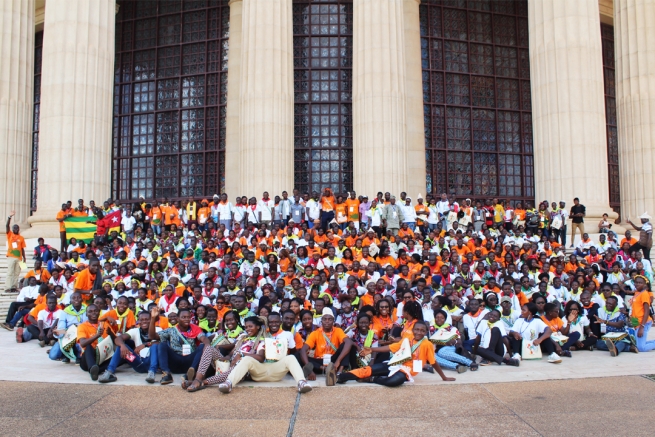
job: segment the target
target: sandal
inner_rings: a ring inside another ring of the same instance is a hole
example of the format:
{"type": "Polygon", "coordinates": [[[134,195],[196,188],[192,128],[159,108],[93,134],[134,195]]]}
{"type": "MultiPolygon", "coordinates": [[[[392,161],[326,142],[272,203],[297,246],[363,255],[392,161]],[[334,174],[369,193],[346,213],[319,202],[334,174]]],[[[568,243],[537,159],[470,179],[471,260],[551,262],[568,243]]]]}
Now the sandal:
{"type": "Polygon", "coordinates": [[[182,378],[181,387],[183,390],[187,390],[188,388],[193,382],[188,380],[183,376],[182,378]]]}
{"type": "Polygon", "coordinates": [[[203,384],[203,382],[197,379],[194,379],[192,383],[188,387],[186,390],[189,392],[196,392],[202,390],[206,388],[206,385],[203,384]],[[196,385],[197,382],[200,385],[196,385]]]}

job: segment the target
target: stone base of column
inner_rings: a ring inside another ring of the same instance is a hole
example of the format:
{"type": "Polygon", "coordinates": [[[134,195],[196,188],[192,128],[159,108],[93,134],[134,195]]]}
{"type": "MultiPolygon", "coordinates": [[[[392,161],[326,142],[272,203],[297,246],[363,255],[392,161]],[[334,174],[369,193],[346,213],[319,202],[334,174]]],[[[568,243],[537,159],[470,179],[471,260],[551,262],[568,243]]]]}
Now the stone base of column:
{"type": "MultiPolygon", "coordinates": [[[[603,214],[608,213],[609,221],[612,225],[612,231],[616,233],[620,236],[625,233],[626,227],[614,223],[620,216],[610,208],[596,205],[585,205],[586,209],[586,214],[584,218],[585,230],[590,234],[594,234],[598,233],[598,223],[602,220],[603,214]]],[[[567,205],[569,213],[573,205],[567,205]]]]}
{"type": "Polygon", "coordinates": [[[21,228],[21,234],[25,239],[32,238],[37,238],[41,237],[46,238],[59,238],[59,222],[55,220],[56,212],[51,214],[49,213],[45,214],[37,212],[27,220],[31,227],[21,228]]]}

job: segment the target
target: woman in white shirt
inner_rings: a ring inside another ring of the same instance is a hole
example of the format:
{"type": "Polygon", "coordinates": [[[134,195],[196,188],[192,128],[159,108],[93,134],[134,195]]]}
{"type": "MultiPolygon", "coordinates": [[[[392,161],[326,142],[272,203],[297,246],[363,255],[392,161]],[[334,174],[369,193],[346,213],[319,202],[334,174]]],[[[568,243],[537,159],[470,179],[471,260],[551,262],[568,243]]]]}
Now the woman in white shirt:
{"type": "Polygon", "coordinates": [[[485,359],[479,364],[484,365],[489,365],[492,361],[500,365],[503,363],[510,366],[514,366],[518,367],[520,364],[520,360],[513,358],[505,358],[507,350],[503,340],[507,335],[504,327],[504,323],[500,321],[500,311],[493,309],[488,313],[488,320],[482,320],[478,325],[476,330],[477,336],[473,348],[473,353],[481,356],[485,359]]]}
{"type": "Polygon", "coordinates": [[[540,318],[536,317],[538,310],[537,306],[532,301],[521,307],[521,317],[514,324],[508,336],[513,354],[513,358],[518,359],[529,358],[522,356],[530,351],[531,348],[539,346],[541,351],[549,354],[548,362],[553,363],[561,363],[561,359],[555,352],[555,348],[554,344],[550,339],[552,332],[540,318]]]}

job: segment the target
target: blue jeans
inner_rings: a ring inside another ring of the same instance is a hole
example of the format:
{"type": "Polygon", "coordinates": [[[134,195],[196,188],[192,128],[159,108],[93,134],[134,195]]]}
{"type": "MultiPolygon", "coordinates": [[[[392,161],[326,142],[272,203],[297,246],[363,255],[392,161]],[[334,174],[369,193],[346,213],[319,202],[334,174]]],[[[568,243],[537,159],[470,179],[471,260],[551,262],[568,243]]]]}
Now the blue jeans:
{"type": "Polygon", "coordinates": [[[121,358],[121,347],[117,347],[113,355],[107,368],[108,371],[113,374],[120,365],[127,364],[131,366],[137,373],[146,373],[149,371],[156,372],[158,366],[157,357],[157,342],[150,347],[150,355],[143,359],[139,354],[135,353],[132,348],[126,345],[124,347],[128,349],[135,357],[134,361],[131,362],[121,358]]]}
{"type": "Polygon", "coordinates": [[[456,370],[458,363],[469,367],[473,362],[469,359],[456,353],[456,346],[444,346],[437,351],[435,355],[436,360],[441,367],[445,369],[456,370]]]}
{"type": "Polygon", "coordinates": [[[168,342],[161,342],[157,348],[157,354],[159,367],[163,372],[172,373],[184,373],[191,367],[197,369],[200,363],[204,344],[199,345],[194,352],[188,355],[184,356],[171,349],[168,342]]]}
{"type": "MultiPolygon", "coordinates": [[[[630,343],[623,341],[619,341],[614,343],[615,346],[618,354],[619,353],[629,351],[630,345],[630,343]]],[[[608,351],[609,350],[604,340],[599,339],[595,345],[596,349],[604,351],[608,351]]]]}
{"type": "MultiPolygon", "coordinates": [[[[58,340],[53,347],[50,350],[49,355],[49,359],[57,361],[57,360],[61,360],[64,356],[61,350],[61,348],[58,340]]],[[[80,347],[79,344],[75,344],[74,348],[74,352],[76,357],[80,357],[82,352],[80,347]]]]}
{"type": "Polygon", "coordinates": [[[429,231],[433,231],[437,229],[438,224],[428,224],[428,227],[429,231]]]}
{"type": "Polygon", "coordinates": [[[409,230],[410,228],[413,232],[414,231],[416,227],[416,223],[414,222],[405,222],[408,224],[409,230]]]}
{"type": "Polygon", "coordinates": [[[655,349],[655,340],[647,340],[649,331],[652,326],[652,322],[648,322],[645,326],[643,332],[643,336],[638,338],[637,334],[638,328],[628,328],[629,334],[635,338],[637,344],[637,348],[639,352],[646,352],[655,349]]]}
{"type": "Polygon", "coordinates": [[[161,226],[153,225],[151,225],[151,227],[155,235],[161,235],[161,226]]]}

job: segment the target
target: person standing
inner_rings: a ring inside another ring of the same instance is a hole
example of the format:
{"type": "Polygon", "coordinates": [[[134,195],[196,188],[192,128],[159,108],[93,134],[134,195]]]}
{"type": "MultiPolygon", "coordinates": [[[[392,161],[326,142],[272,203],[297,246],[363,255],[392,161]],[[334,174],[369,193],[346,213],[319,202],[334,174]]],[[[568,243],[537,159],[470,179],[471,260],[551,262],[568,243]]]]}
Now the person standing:
{"type": "Polygon", "coordinates": [[[328,228],[330,222],[335,218],[335,214],[336,200],[330,188],[325,188],[320,200],[321,208],[320,218],[321,220],[321,228],[326,232],[328,228]]]}
{"type": "Polygon", "coordinates": [[[438,218],[442,225],[442,229],[447,230],[448,228],[448,222],[447,218],[450,211],[450,204],[446,194],[442,192],[441,199],[436,204],[436,209],[438,214],[438,218]]]}
{"type": "Polygon", "coordinates": [[[384,206],[382,214],[383,222],[383,226],[388,230],[392,231],[393,235],[397,235],[400,228],[400,224],[404,219],[402,208],[398,205],[396,205],[396,200],[395,196],[391,196],[389,204],[384,206]]]}
{"type": "Polygon", "coordinates": [[[574,205],[571,209],[570,215],[572,219],[571,248],[573,248],[575,243],[575,238],[576,230],[580,230],[581,237],[585,232],[584,227],[584,218],[586,213],[586,209],[584,205],[580,204],[579,198],[575,197],[574,200],[574,205]]]}
{"type": "Polygon", "coordinates": [[[318,192],[314,191],[310,199],[307,194],[305,201],[306,209],[306,213],[309,229],[314,228],[317,220],[320,220],[321,210],[319,200],[319,196],[318,192]]]}
{"type": "Polygon", "coordinates": [[[15,210],[10,212],[12,213],[8,216],[6,224],[7,246],[7,252],[6,256],[7,260],[7,275],[5,283],[5,291],[16,291],[21,270],[20,262],[21,260],[26,264],[25,248],[26,246],[24,238],[19,234],[20,230],[19,226],[15,224],[10,228],[12,218],[15,214],[15,210]]]}
{"type": "Polygon", "coordinates": [[[63,253],[65,252],[67,246],[67,242],[66,231],[64,220],[72,216],[72,211],[69,207],[67,203],[63,203],[61,207],[56,216],[56,220],[59,222],[60,240],[61,241],[60,252],[63,253]]]}
{"type": "Polygon", "coordinates": [[[412,203],[412,199],[405,195],[404,204],[400,204],[403,212],[403,218],[404,216],[403,223],[408,223],[408,228],[414,231],[416,227],[416,223],[417,217],[416,211],[412,203]]]}
{"type": "Polygon", "coordinates": [[[565,202],[560,200],[559,205],[559,214],[561,218],[562,224],[559,232],[560,242],[563,248],[567,247],[566,246],[567,228],[567,224],[569,216],[569,211],[565,207],[565,202]]]}
{"type": "Polygon", "coordinates": [[[653,244],[653,230],[652,225],[649,221],[652,217],[645,213],[639,217],[641,221],[642,227],[636,226],[629,218],[628,221],[632,226],[632,227],[640,232],[639,239],[637,243],[632,245],[629,252],[637,251],[641,250],[645,258],[647,258],[650,262],[650,251],[653,244]]]}

